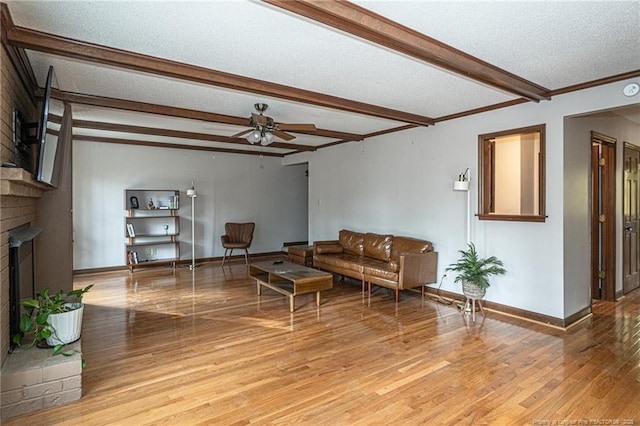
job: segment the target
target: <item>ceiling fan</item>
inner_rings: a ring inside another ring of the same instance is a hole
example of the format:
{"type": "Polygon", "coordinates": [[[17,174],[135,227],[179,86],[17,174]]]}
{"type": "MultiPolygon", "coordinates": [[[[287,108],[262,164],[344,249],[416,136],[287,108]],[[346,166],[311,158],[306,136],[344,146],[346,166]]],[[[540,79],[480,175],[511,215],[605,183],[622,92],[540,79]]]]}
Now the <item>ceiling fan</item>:
{"type": "Polygon", "coordinates": [[[297,132],[314,132],[317,130],[314,124],[292,124],[276,123],[273,118],[263,115],[269,105],[262,103],[257,103],[253,105],[258,112],[258,114],[252,112],[249,122],[250,129],[245,130],[230,137],[240,137],[250,133],[245,139],[252,144],[259,143],[265,146],[273,142],[275,136],[288,142],[296,137],[284,131],[297,132]]]}

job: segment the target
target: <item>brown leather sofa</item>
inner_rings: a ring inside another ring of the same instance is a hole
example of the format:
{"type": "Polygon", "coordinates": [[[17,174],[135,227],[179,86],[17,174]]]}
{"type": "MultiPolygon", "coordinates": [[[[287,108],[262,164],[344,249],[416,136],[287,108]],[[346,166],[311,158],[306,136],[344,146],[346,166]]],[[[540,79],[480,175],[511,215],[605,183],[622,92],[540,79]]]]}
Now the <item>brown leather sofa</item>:
{"type": "Polygon", "coordinates": [[[398,302],[400,290],[420,287],[424,296],[424,284],[437,282],[437,252],[433,251],[432,243],[428,241],[407,237],[369,233],[360,233],[347,230],[340,230],[338,240],[322,241],[315,241],[313,247],[313,261],[316,268],[360,280],[362,284],[362,292],[367,282],[369,295],[371,291],[371,284],[386,287],[395,290],[395,301],[398,302]]]}

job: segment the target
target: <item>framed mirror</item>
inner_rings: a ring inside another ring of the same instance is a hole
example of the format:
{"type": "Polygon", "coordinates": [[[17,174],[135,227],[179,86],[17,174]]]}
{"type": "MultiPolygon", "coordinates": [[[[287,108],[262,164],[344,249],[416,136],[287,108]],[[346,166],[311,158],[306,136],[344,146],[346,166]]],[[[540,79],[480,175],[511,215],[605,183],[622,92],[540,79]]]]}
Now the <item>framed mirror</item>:
{"type": "Polygon", "coordinates": [[[546,218],[545,213],[545,124],[496,132],[479,136],[479,185],[478,189],[479,211],[478,216],[480,220],[524,221],[537,222],[544,222],[546,218]]]}

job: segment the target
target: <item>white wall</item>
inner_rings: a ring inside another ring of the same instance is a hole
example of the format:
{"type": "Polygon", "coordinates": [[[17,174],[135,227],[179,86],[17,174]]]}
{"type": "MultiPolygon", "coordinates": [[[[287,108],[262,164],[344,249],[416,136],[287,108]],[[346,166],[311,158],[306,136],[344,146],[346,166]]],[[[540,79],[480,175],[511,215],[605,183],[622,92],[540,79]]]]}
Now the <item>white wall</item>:
{"type": "Polygon", "coordinates": [[[256,227],[251,253],[280,251],[284,242],[307,240],[307,194],[308,180],[305,176],[306,165],[282,165],[282,158],[157,148],[76,141],[73,147],[74,270],[120,266],[125,266],[124,231],[124,189],[180,189],[181,232],[179,237],[182,259],[191,259],[191,202],[185,193],[194,179],[198,194],[195,203],[196,258],[222,257],[223,251],[219,238],[224,232],[224,223],[230,221],[255,221],[256,227]]]}
{"type": "MultiPolygon", "coordinates": [[[[452,190],[453,180],[469,166],[472,172],[471,190],[473,215],[477,214],[477,136],[481,134],[546,123],[546,223],[480,221],[473,217],[471,235],[481,255],[495,255],[504,261],[508,275],[494,278],[486,298],[502,304],[562,319],[587,306],[591,301],[584,299],[565,308],[565,284],[570,289],[577,284],[572,281],[565,282],[565,272],[585,267],[576,263],[582,256],[577,256],[568,263],[564,261],[565,246],[563,231],[565,220],[588,209],[583,200],[571,205],[564,205],[564,116],[630,104],[638,100],[623,96],[622,89],[629,80],[559,96],[548,102],[528,103],[442,123],[426,128],[418,128],[324,149],[308,156],[310,175],[309,202],[309,240],[335,239],[341,228],[415,236],[431,240],[439,254],[439,278],[446,266],[457,258],[457,250],[465,246],[466,195],[452,190]]],[[[453,277],[443,279],[443,289],[460,293],[459,285],[453,285],[453,277]]],[[[582,240],[589,232],[589,227],[574,230],[568,238],[582,240]]],[[[590,247],[578,245],[572,249],[582,253],[590,247]]],[[[587,179],[589,175],[581,175],[579,179],[587,179]]]]}
{"type": "Polygon", "coordinates": [[[590,299],[590,269],[583,266],[591,264],[590,252],[583,250],[576,250],[575,247],[591,247],[591,237],[579,231],[591,223],[591,213],[589,209],[581,210],[575,207],[589,203],[590,196],[591,144],[591,130],[616,139],[616,185],[615,204],[616,215],[614,219],[616,224],[616,256],[619,260],[616,265],[616,293],[621,292],[623,288],[622,258],[623,248],[623,220],[622,216],[623,200],[623,189],[624,141],[640,146],[640,125],[621,118],[583,117],[566,118],[565,137],[566,141],[565,148],[565,209],[573,214],[566,216],[565,237],[565,265],[566,279],[569,283],[565,297],[565,307],[568,312],[575,312],[590,299]]]}

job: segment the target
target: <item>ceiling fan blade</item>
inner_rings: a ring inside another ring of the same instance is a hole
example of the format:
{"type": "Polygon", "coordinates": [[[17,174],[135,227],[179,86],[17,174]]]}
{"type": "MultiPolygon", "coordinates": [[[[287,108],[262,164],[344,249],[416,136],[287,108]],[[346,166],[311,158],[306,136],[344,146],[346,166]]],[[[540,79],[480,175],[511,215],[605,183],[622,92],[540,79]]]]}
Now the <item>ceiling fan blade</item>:
{"type": "Polygon", "coordinates": [[[255,129],[248,129],[238,133],[231,136],[229,137],[233,138],[237,138],[249,133],[253,131],[255,129]]]}
{"type": "Polygon", "coordinates": [[[281,130],[291,131],[293,132],[300,131],[311,132],[315,132],[317,129],[315,125],[313,124],[292,124],[278,123],[278,128],[281,130]]]}
{"type": "Polygon", "coordinates": [[[289,141],[295,139],[295,136],[289,134],[280,130],[273,130],[272,133],[279,138],[285,140],[285,141],[289,141]]]}
{"type": "Polygon", "coordinates": [[[252,118],[254,123],[259,125],[263,125],[263,126],[267,125],[268,121],[268,117],[261,115],[253,113],[252,114],[252,118]]]}

